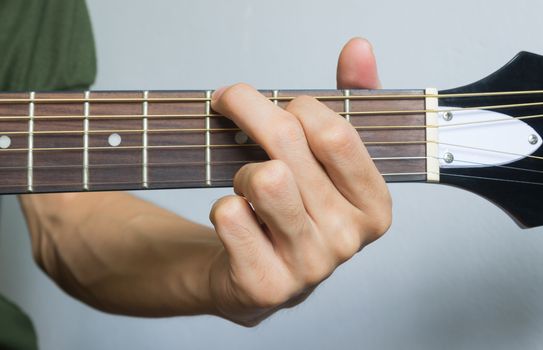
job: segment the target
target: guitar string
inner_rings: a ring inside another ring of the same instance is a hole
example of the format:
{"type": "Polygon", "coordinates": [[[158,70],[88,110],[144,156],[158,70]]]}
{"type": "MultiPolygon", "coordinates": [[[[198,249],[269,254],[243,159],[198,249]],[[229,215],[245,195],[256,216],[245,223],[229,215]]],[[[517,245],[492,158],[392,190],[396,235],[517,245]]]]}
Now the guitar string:
{"type": "MultiPolygon", "coordinates": [[[[423,172],[412,172],[390,173],[382,173],[381,175],[385,177],[408,176],[421,176],[431,174],[442,176],[446,176],[467,178],[490,181],[513,183],[542,186],[543,183],[505,178],[488,177],[458,174],[449,173],[445,171],[440,171],[439,173],[430,171],[430,172],[425,171],[423,172]]],[[[160,180],[152,181],[151,184],[159,185],[160,184],[190,184],[194,185],[204,183],[203,179],[197,178],[199,179],[175,180],[160,180]]],[[[124,185],[129,185],[140,186],[142,181],[111,182],[113,181],[101,182],[96,182],[90,181],[89,186],[124,185]]],[[[66,183],[59,184],[51,183],[41,183],[37,182],[34,187],[80,187],[82,182],[66,183]]],[[[212,182],[216,185],[231,185],[233,179],[229,178],[223,179],[213,179],[212,182]]],[[[19,185],[0,185],[0,188],[9,188],[26,187],[26,183],[19,185]]]]}
{"type": "Polygon", "coordinates": [[[440,128],[444,128],[460,126],[465,126],[478,124],[482,124],[498,122],[506,122],[510,121],[519,120],[538,119],[543,117],[543,114],[535,114],[533,115],[529,115],[517,117],[513,117],[505,118],[490,120],[491,119],[486,120],[467,122],[455,123],[433,126],[428,126],[428,128],[435,127],[440,128]]]}
{"type": "MultiPolygon", "coordinates": [[[[158,184],[180,184],[184,183],[192,185],[200,185],[206,181],[202,179],[189,179],[187,180],[159,180],[151,181],[149,185],[158,184]]],[[[139,186],[136,188],[140,188],[142,181],[111,182],[94,182],[90,181],[88,186],[123,185],[130,185],[139,186]]],[[[35,182],[34,187],[67,187],[76,186],[81,189],[81,182],[67,183],[63,182],[62,184],[48,183],[43,183],[35,182]]],[[[382,176],[389,177],[412,176],[419,176],[426,175],[428,172],[404,172],[400,173],[383,173],[382,176]]],[[[232,178],[211,179],[215,185],[232,185],[232,178]]],[[[27,184],[15,185],[4,185],[0,184],[0,188],[12,188],[23,187],[27,188],[27,184]]],[[[210,186],[202,186],[206,188],[210,186]]]]}
{"type": "MultiPolygon", "coordinates": [[[[507,91],[463,93],[441,94],[419,94],[413,93],[393,94],[395,93],[386,94],[379,90],[349,89],[351,91],[374,91],[374,94],[345,96],[346,95],[333,95],[313,96],[317,99],[322,100],[335,100],[339,101],[350,100],[368,100],[391,99],[408,99],[431,98],[443,99],[444,98],[462,98],[485,97],[511,96],[524,95],[543,94],[543,90],[529,90],[507,91]]],[[[147,98],[139,97],[109,98],[94,98],[36,98],[32,99],[28,98],[12,98],[0,99],[0,104],[31,103],[82,103],[86,102],[109,103],[135,102],[137,103],[146,102],[204,102],[211,101],[211,98],[203,97],[151,97],[147,98]]],[[[289,101],[295,99],[297,96],[279,96],[275,97],[267,96],[269,100],[278,101],[289,101]]],[[[173,91],[170,93],[192,93],[189,91],[173,91]]],[[[262,90],[261,92],[268,93],[272,90],[262,90]]],[[[318,90],[308,91],[308,93],[319,92],[318,90]]],[[[334,91],[341,92],[346,90],[339,89],[334,91]]],[[[92,91],[95,93],[103,93],[100,91],[92,91]]],[[[117,92],[120,93],[131,93],[129,92],[117,92]]],[[[289,92],[287,89],[282,91],[289,92]]]]}
{"type": "MultiPolygon", "coordinates": [[[[262,160],[257,159],[253,160],[217,161],[206,162],[202,161],[163,162],[154,162],[147,163],[147,166],[152,167],[181,166],[202,165],[206,165],[208,164],[216,166],[225,165],[232,165],[254,163],[262,162],[270,159],[262,160]]],[[[95,164],[90,164],[86,167],[90,169],[95,168],[110,168],[119,167],[117,168],[140,167],[144,164],[140,162],[134,163],[117,163],[95,164]]],[[[85,167],[83,164],[56,164],[54,165],[34,165],[32,169],[81,169],[85,167]]],[[[429,157],[423,156],[404,156],[402,157],[371,157],[372,161],[376,162],[383,161],[422,160],[425,160],[429,157]]],[[[28,170],[28,166],[0,166],[0,171],[5,170],[28,170]]]]}
{"type": "MultiPolygon", "coordinates": [[[[458,177],[476,179],[480,180],[495,181],[502,182],[515,183],[542,186],[543,184],[543,183],[528,181],[519,180],[511,179],[499,178],[487,177],[468,175],[458,174],[454,174],[440,171],[439,176],[445,176],[458,177]]],[[[438,174],[434,172],[433,172],[429,172],[432,173],[438,174]]]]}
{"type": "MultiPolygon", "coordinates": [[[[155,133],[182,132],[188,133],[207,132],[224,132],[243,131],[239,128],[167,128],[165,129],[102,129],[83,131],[85,130],[40,130],[31,132],[33,135],[40,134],[82,134],[127,133],[144,133],[142,132],[155,133]]],[[[479,124],[510,122],[516,120],[536,119],[543,118],[543,114],[530,115],[511,118],[492,119],[478,121],[455,123],[440,125],[373,125],[353,126],[354,129],[359,131],[385,129],[390,130],[398,129],[399,130],[411,130],[437,128],[446,128],[479,124]]],[[[0,135],[28,135],[30,131],[3,131],[0,135]]],[[[33,120],[42,119],[34,116],[33,120]]]]}
{"type": "MultiPolygon", "coordinates": [[[[445,176],[468,178],[481,180],[502,182],[541,186],[543,185],[543,183],[538,182],[501,178],[487,177],[448,173],[441,170],[439,173],[430,171],[431,172],[423,172],[388,173],[380,174],[385,177],[408,176],[422,176],[430,174],[445,176]]],[[[150,185],[165,184],[170,184],[174,186],[177,184],[182,184],[197,185],[201,184],[205,181],[201,179],[190,179],[188,180],[160,180],[152,181],[150,185]]],[[[94,182],[90,181],[89,186],[127,185],[140,186],[142,181],[110,182],[94,182]]],[[[77,187],[81,187],[81,182],[75,182],[73,183],[64,183],[60,184],[50,183],[36,183],[35,187],[77,187]]],[[[232,178],[229,179],[213,179],[212,182],[216,185],[232,185],[232,178]]],[[[0,185],[0,188],[9,188],[26,187],[26,184],[16,185],[0,185]]]]}
{"type": "MultiPolygon", "coordinates": [[[[66,134],[70,135],[91,134],[97,134],[126,133],[130,134],[147,133],[195,133],[196,136],[201,135],[206,132],[234,132],[243,131],[239,128],[209,128],[211,129],[203,128],[173,128],[169,129],[106,129],[90,130],[86,131],[82,130],[40,130],[31,132],[34,135],[54,135],[58,134],[61,135],[66,134]]],[[[354,129],[362,131],[366,130],[391,129],[399,129],[403,130],[408,129],[410,130],[415,129],[426,129],[426,126],[413,126],[407,125],[405,126],[366,126],[354,127],[354,129]]],[[[11,135],[26,136],[31,133],[27,131],[0,131],[0,135],[11,135]]]]}
{"type": "MultiPolygon", "coordinates": [[[[266,160],[255,160],[219,161],[213,161],[209,162],[201,161],[177,162],[153,162],[146,164],[149,166],[175,166],[198,165],[204,165],[209,164],[217,166],[222,165],[230,165],[254,163],[265,161],[266,160]]],[[[514,167],[505,165],[498,165],[471,161],[460,159],[455,159],[456,162],[461,163],[466,163],[488,167],[489,166],[513,170],[539,173],[543,173],[543,171],[534,169],[514,167]]],[[[376,162],[380,161],[401,160],[425,160],[429,158],[445,161],[444,157],[410,156],[405,156],[403,157],[371,157],[372,161],[376,162]]],[[[140,167],[144,164],[136,162],[128,164],[124,163],[91,164],[86,167],[90,168],[130,167],[140,167]]],[[[60,164],[54,165],[34,165],[32,169],[60,169],[73,168],[80,169],[84,167],[82,164],[68,164],[66,165],[60,164]]],[[[0,166],[0,170],[27,170],[28,166],[0,166]]],[[[446,170],[448,167],[444,167],[446,170]]]]}
{"type": "MultiPolygon", "coordinates": [[[[208,148],[234,148],[238,147],[242,148],[249,147],[261,147],[257,144],[252,143],[250,144],[213,144],[209,145],[203,144],[184,144],[162,145],[147,146],[146,149],[181,149],[208,148]]],[[[33,147],[32,151],[53,151],[90,150],[109,150],[113,151],[118,150],[140,150],[146,147],[142,146],[100,146],[82,147],[76,146],[78,147],[33,147]]],[[[418,144],[425,144],[429,142],[435,142],[433,141],[413,141],[409,140],[407,141],[372,141],[364,142],[365,145],[395,145],[418,144]]],[[[14,152],[29,151],[31,148],[6,148],[4,149],[0,149],[0,153],[9,153],[14,152]]]]}
{"type": "MultiPolygon", "coordinates": [[[[542,186],[543,183],[505,178],[488,177],[458,174],[449,173],[445,170],[440,170],[440,173],[429,171],[431,172],[411,172],[389,173],[382,173],[381,175],[385,177],[406,176],[421,176],[431,174],[442,176],[446,176],[467,178],[490,181],[504,182],[542,186]]],[[[185,183],[186,184],[199,184],[203,183],[203,179],[189,179],[187,180],[160,180],[152,181],[152,184],[172,184],[172,185],[185,183]]],[[[141,181],[111,182],[94,182],[90,181],[88,185],[95,186],[118,185],[133,185],[137,186],[141,185],[141,181]]],[[[43,187],[68,187],[75,186],[80,187],[82,182],[66,183],[59,184],[51,183],[38,183],[34,186],[43,187]]],[[[233,179],[230,178],[226,179],[213,179],[213,183],[216,185],[224,184],[225,185],[231,185],[233,179]]],[[[0,185],[0,188],[26,187],[26,183],[21,185],[0,185]]]]}
{"type": "Polygon", "coordinates": [[[539,160],[543,160],[543,157],[539,156],[535,156],[530,154],[523,154],[512,152],[507,151],[495,150],[485,148],[470,146],[461,145],[452,143],[448,143],[436,141],[426,141],[429,143],[435,143],[435,144],[462,148],[493,153],[508,155],[512,155],[514,156],[527,158],[539,160]]]}
{"type": "MultiPolygon", "coordinates": [[[[517,167],[504,165],[491,164],[487,163],[477,162],[455,158],[454,161],[458,163],[466,163],[476,165],[483,167],[494,167],[523,172],[539,173],[543,173],[543,171],[541,170],[526,168],[517,167]]],[[[452,167],[454,166],[440,166],[440,169],[446,170],[449,169],[459,168],[458,166],[452,167]]],[[[431,158],[444,161],[447,159],[440,157],[431,156],[426,158],[431,158]]]]}
{"type": "MultiPolygon", "coordinates": [[[[542,170],[533,169],[477,162],[460,159],[455,159],[456,162],[477,165],[484,167],[494,167],[523,172],[543,173],[542,170]]],[[[381,161],[414,160],[425,160],[429,158],[445,161],[444,157],[410,156],[402,157],[371,157],[372,161],[377,162],[381,161]]],[[[128,164],[124,163],[91,164],[86,167],[90,169],[111,168],[131,168],[129,167],[139,168],[144,164],[136,162],[128,164]]],[[[159,167],[199,165],[205,165],[209,163],[202,161],[190,161],[188,162],[153,162],[146,164],[150,167],[159,167]]],[[[32,169],[54,169],[58,170],[63,169],[81,169],[85,167],[81,164],[56,164],[54,165],[34,165],[32,169]]],[[[252,163],[259,163],[267,160],[252,159],[254,160],[213,161],[208,164],[215,166],[226,165],[242,165],[252,163]]],[[[0,171],[5,170],[28,170],[28,166],[0,166],[0,171]]],[[[442,171],[446,171],[449,167],[444,166],[442,171]]]]}
{"type": "MultiPolygon", "coordinates": [[[[252,143],[253,144],[213,144],[209,145],[203,144],[188,144],[166,145],[159,145],[143,147],[144,146],[107,146],[79,147],[33,147],[32,151],[62,151],[97,150],[107,150],[111,151],[128,150],[140,150],[144,148],[151,149],[186,149],[211,148],[261,147],[260,145],[252,143]]],[[[448,146],[500,154],[509,155],[540,160],[543,160],[543,157],[529,154],[523,154],[499,150],[495,150],[471,146],[469,146],[430,140],[425,141],[409,140],[404,141],[370,141],[364,142],[364,145],[369,146],[402,145],[421,145],[430,143],[448,146]]],[[[30,151],[30,148],[20,148],[12,149],[6,148],[4,149],[0,149],[0,154],[5,153],[30,151]]]]}
{"type": "MultiPolygon", "coordinates": [[[[361,111],[335,112],[339,115],[346,116],[367,116],[390,115],[407,115],[431,113],[439,113],[454,112],[476,110],[488,110],[515,109],[525,107],[532,107],[543,106],[543,102],[532,102],[528,103],[505,104],[493,105],[487,105],[472,107],[455,107],[440,109],[401,110],[389,110],[361,111]]],[[[163,115],[157,114],[152,114],[145,116],[148,118],[166,119],[167,118],[186,119],[217,118],[225,118],[224,115],[213,113],[207,114],[167,114],[163,115]]],[[[89,119],[141,119],[144,115],[136,114],[129,114],[127,115],[95,115],[89,116],[89,119]]],[[[84,119],[85,115],[73,115],[51,116],[40,116],[39,113],[33,119],[84,119]]],[[[10,115],[6,116],[0,116],[0,120],[8,120],[21,119],[25,120],[31,117],[27,115],[10,115]]]]}

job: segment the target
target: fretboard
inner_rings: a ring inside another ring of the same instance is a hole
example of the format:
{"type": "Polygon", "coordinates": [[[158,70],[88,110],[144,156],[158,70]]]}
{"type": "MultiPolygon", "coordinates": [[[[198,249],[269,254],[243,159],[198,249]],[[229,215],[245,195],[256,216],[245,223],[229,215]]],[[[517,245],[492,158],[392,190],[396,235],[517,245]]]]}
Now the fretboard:
{"type": "MultiPolygon", "coordinates": [[[[199,187],[220,187],[231,186],[234,174],[243,164],[268,160],[266,153],[228,119],[214,112],[210,106],[210,91],[93,92],[33,93],[0,93],[0,194],[21,193],[153,189],[199,187]]],[[[279,106],[284,106],[294,97],[302,94],[316,97],[350,122],[358,132],[379,170],[388,182],[412,182],[427,181],[426,102],[424,90],[324,90],[302,91],[261,91],[279,106]]]]}

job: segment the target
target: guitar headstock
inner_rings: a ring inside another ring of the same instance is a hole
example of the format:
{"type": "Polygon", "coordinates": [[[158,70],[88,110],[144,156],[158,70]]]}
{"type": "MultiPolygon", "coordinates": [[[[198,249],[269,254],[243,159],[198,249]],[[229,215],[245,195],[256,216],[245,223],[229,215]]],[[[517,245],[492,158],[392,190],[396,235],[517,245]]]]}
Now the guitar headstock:
{"type": "Polygon", "coordinates": [[[481,80],[465,86],[439,92],[439,105],[443,112],[439,113],[440,127],[440,143],[442,130],[457,130],[457,138],[447,139],[448,144],[440,144],[440,182],[462,188],[487,198],[505,211],[523,227],[543,226],[543,149],[541,139],[543,135],[543,57],[532,53],[521,52],[502,68],[481,80]],[[476,160],[462,162],[462,156],[456,158],[454,152],[459,150],[455,145],[463,147],[462,130],[473,130],[477,129],[486,131],[487,144],[500,145],[491,147],[479,146],[463,148],[464,150],[474,156],[476,160]],[[479,122],[470,124],[465,118],[455,127],[455,114],[468,113],[463,117],[469,117],[469,113],[478,113],[479,122]],[[484,120],[486,114],[495,121],[484,120]],[[441,128],[446,123],[451,127],[441,128]],[[463,107],[466,111],[456,111],[463,107]],[[447,148],[454,150],[447,153],[447,148]]]}

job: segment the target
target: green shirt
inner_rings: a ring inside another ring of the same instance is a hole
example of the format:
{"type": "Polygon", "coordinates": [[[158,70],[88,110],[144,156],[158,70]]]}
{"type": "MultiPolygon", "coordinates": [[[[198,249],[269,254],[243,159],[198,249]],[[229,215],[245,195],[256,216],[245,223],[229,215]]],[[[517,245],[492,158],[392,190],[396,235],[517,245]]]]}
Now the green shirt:
{"type": "Polygon", "coordinates": [[[84,0],[0,0],[0,90],[53,90],[82,89],[89,86],[94,80],[96,69],[93,38],[90,21],[84,0]]]}
{"type": "MultiPolygon", "coordinates": [[[[0,91],[24,91],[79,90],[90,86],[94,81],[96,70],[94,44],[89,16],[84,0],[0,0],[0,91]]],[[[18,350],[37,349],[37,344],[35,333],[30,320],[18,307],[0,296],[0,349],[18,350]]]]}

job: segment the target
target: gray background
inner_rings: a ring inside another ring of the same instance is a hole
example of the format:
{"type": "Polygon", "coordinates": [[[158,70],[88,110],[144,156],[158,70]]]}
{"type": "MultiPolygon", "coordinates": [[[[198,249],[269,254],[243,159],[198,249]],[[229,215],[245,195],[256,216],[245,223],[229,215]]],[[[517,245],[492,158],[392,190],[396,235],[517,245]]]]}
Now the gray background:
{"type": "MultiPolygon", "coordinates": [[[[471,194],[441,185],[390,185],[395,205],[395,221],[388,235],[345,264],[301,306],[278,314],[255,329],[245,329],[212,316],[152,320],[114,316],[95,311],[66,296],[34,266],[24,224],[15,197],[4,197],[0,220],[0,290],[19,303],[35,320],[42,349],[208,349],[212,348],[263,349],[291,348],[302,349],[530,349],[543,348],[543,229],[521,230],[496,207],[471,194]]],[[[351,36],[362,35],[373,40],[385,88],[452,87],[478,79],[501,66],[520,49],[543,53],[540,16],[543,11],[542,1],[386,1],[338,0],[334,1],[170,0],[139,1],[127,0],[92,0],[89,4],[96,34],[100,69],[95,89],[189,89],[212,88],[242,80],[263,88],[329,88],[334,86],[336,57],[343,43],[351,36]]],[[[161,191],[137,194],[197,221],[206,223],[210,204],[230,189],[161,191]]]]}

